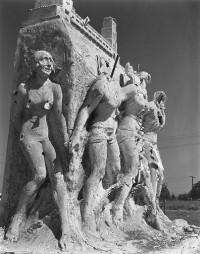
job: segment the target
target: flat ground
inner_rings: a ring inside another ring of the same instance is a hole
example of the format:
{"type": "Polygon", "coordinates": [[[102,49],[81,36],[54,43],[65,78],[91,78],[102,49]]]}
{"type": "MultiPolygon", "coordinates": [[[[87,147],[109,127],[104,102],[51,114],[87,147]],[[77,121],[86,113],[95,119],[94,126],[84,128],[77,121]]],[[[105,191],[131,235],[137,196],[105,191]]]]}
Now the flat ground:
{"type": "MultiPolygon", "coordinates": [[[[172,220],[179,219],[183,219],[187,221],[189,223],[187,224],[193,225],[200,226],[200,200],[188,201],[172,200],[174,201],[166,201],[166,208],[165,212],[168,217],[172,220]]],[[[163,210],[163,207],[162,203],[161,201],[161,206],[163,210]]]]}

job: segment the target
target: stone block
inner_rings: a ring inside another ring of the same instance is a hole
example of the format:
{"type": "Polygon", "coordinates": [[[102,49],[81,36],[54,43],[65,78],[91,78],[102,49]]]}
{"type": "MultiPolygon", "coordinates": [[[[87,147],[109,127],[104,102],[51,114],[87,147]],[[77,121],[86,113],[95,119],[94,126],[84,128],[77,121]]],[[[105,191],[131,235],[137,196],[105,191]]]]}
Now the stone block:
{"type": "Polygon", "coordinates": [[[103,21],[103,28],[109,27],[113,27],[111,28],[116,29],[116,20],[114,18],[110,17],[105,17],[103,21]]]}
{"type": "Polygon", "coordinates": [[[35,8],[43,7],[43,6],[58,5],[63,6],[66,1],[67,0],[35,0],[35,8]]]}
{"type": "Polygon", "coordinates": [[[39,8],[31,10],[30,10],[28,18],[29,22],[31,20],[39,20],[45,18],[51,18],[62,14],[62,8],[58,6],[54,5],[51,5],[53,6],[39,8]]]}

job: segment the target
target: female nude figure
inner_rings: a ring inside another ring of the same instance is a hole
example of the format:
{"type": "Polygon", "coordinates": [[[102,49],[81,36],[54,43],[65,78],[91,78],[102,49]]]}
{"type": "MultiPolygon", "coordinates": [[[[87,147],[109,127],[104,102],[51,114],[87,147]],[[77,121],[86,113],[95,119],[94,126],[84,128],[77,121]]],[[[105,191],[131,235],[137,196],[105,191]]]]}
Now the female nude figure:
{"type": "Polygon", "coordinates": [[[153,187],[153,201],[157,209],[160,209],[159,204],[159,199],[161,192],[164,175],[163,173],[164,169],[160,155],[157,145],[157,136],[158,132],[162,129],[165,124],[165,108],[166,96],[163,91],[156,91],[154,95],[153,101],[148,103],[148,110],[145,114],[142,121],[143,130],[144,134],[143,139],[144,137],[144,155],[148,161],[150,169],[151,178],[151,182],[153,187]]]}
{"type": "Polygon", "coordinates": [[[94,115],[90,128],[89,145],[89,152],[91,164],[91,173],[85,184],[85,199],[83,215],[83,220],[87,228],[95,231],[96,227],[94,212],[94,208],[93,206],[98,188],[105,174],[107,156],[108,154],[111,161],[112,169],[116,176],[119,172],[120,168],[120,154],[118,145],[115,134],[116,124],[117,124],[115,118],[116,109],[120,106],[121,102],[125,101],[136,93],[136,89],[132,84],[125,87],[121,88],[118,83],[113,81],[105,72],[97,78],[87,94],[86,99],[79,113],[71,140],[71,149],[79,149],[81,132],[92,112],[94,115]]]}
{"type": "MultiPolygon", "coordinates": [[[[134,95],[124,102],[123,109],[123,117],[119,124],[116,135],[117,135],[117,139],[122,156],[124,164],[123,171],[120,180],[123,185],[121,189],[117,193],[113,207],[113,221],[116,226],[119,225],[123,222],[123,214],[124,204],[130,192],[132,185],[135,183],[135,179],[138,174],[139,170],[140,163],[139,156],[142,149],[141,129],[142,117],[141,119],[142,114],[146,109],[148,101],[147,93],[146,88],[146,83],[149,83],[151,78],[149,74],[145,72],[137,73],[139,82],[135,83],[134,86],[136,91],[134,95]]],[[[125,67],[125,71],[132,81],[135,75],[132,66],[128,63],[125,67]]]]}
{"type": "Polygon", "coordinates": [[[60,167],[60,162],[54,148],[49,140],[49,136],[47,120],[48,115],[52,110],[58,127],[63,139],[63,145],[67,145],[68,141],[68,137],[66,125],[64,117],[62,113],[62,94],[61,87],[57,84],[51,82],[49,77],[53,70],[54,72],[55,64],[51,55],[45,51],[38,51],[34,53],[33,62],[33,73],[27,81],[26,83],[21,83],[19,86],[15,96],[15,101],[14,124],[20,135],[19,140],[21,149],[31,168],[32,172],[32,179],[24,187],[20,196],[16,212],[13,218],[6,234],[6,238],[12,241],[17,241],[19,234],[19,229],[22,222],[26,215],[28,205],[33,201],[40,187],[46,178],[47,174],[47,169],[52,186],[54,199],[59,210],[62,227],[62,235],[60,241],[61,248],[65,249],[69,232],[68,225],[68,220],[66,212],[66,200],[67,190],[60,167]]]}

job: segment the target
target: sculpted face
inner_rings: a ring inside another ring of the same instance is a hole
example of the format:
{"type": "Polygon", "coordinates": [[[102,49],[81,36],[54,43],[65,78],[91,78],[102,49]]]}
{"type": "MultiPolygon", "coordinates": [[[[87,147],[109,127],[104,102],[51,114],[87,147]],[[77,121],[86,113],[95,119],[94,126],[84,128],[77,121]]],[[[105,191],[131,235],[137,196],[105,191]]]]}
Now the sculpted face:
{"type": "Polygon", "coordinates": [[[50,75],[52,71],[54,71],[55,64],[51,55],[51,54],[45,51],[36,51],[34,55],[34,68],[35,72],[43,76],[48,76],[50,75]]]}
{"type": "Polygon", "coordinates": [[[151,82],[151,75],[146,72],[143,71],[138,74],[138,75],[140,79],[144,79],[147,85],[148,84],[151,82]]]}
{"type": "Polygon", "coordinates": [[[154,101],[158,102],[160,105],[161,106],[163,106],[164,108],[167,98],[166,94],[162,91],[158,91],[156,92],[155,92],[153,97],[154,101]]]}

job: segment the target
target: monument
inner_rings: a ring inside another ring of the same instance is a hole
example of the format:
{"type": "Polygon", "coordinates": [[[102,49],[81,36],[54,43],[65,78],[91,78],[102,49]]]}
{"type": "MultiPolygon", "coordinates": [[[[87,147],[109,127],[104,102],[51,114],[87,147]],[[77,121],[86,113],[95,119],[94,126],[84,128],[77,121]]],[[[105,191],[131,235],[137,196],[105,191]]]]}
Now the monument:
{"type": "Polygon", "coordinates": [[[166,95],[161,90],[155,94],[153,101],[148,102],[148,87],[152,78],[146,71],[135,70],[128,62],[125,67],[120,65],[117,50],[117,22],[111,17],[104,17],[101,35],[89,25],[89,18],[82,19],[76,12],[72,0],[35,0],[35,7],[29,11],[28,21],[24,22],[18,37],[14,63],[14,80],[7,154],[3,186],[2,199],[0,203],[0,253],[139,253],[160,253],[164,247],[168,246],[166,253],[174,248],[174,252],[188,250],[185,246],[196,250],[199,243],[199,227],[189,225],[183,220],[170,221],[160,208],[158,201],[164,174],[164,170],[157,146],[157,134],[165,123],[165,107],[166,95]],[[188,239],[189,233],[197,237],[188,239]],[[155,245],[159,250],[155,252],[155,245]]]}

